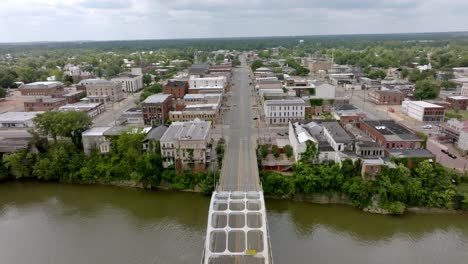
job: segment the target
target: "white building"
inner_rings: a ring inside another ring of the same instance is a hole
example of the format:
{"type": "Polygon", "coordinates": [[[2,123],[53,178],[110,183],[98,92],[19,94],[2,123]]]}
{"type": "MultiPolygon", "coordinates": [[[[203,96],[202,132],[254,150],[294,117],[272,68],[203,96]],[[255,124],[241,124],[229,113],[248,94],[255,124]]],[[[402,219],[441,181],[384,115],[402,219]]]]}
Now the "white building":
{"type": "Polygon", "coordinates": [[[304,119],[305,115],[305,107],[306,105],[304,100],[299,98],[292,99],[270,100],[264,101],[263,106],[266,124],[286,124],[292,120],[300,120],[304,119]]]}
{"type": "Polygon", "coordinates": [[[330,145],[334,150],[339,152],[353,150],[353,140],[348,134],[341,126],[338,122],[334,121],[329,121],[327,122],[322,122],[321,125],[323,128],[323,134],[325,138],[330,145]]]}
{"type": "Polygon", "coordinates": [[[317,163],[321,163],[328,160],[340,162],[340,155],[324,140],[323,133],[323,127],[315,122],[311,122],[307,124],[302,124],[298,122],[294,123],[290,122],[289,125],[289,142],[293,149],[293,154],[295,161],[299,161],[301,158],[301,154],[305,152],[307,148],[307,142],[310,141],[314,143],[318,149],[317,163]]]}
{"type": "Polygon", "coordinates": [[[204,77],[204,78],[191,75],[189,81],[189,93],[223,93],[225,88],[227,84],[227,79],[225,76],[213,77],[204,77]]]}
{"type": "Polygon", "coordinates": [[[160,142],[161,152],[161,156],[163,160],[163,167],[166,168],[173,165],[175,165],[177,171],[187,168],[191,168],[197,171],[202,171],[206,169],[208,143],[211,126],[211,122],[197,120],[186,122],[173,122],[161,138],[160,142]]]}
{"type": "Polygon", "coordinates": [[[462,85],[461,91],[461,95],[464,96],[468,96],[468,78],[464,77],[466,78],[460,78],[452,80],[461,85],[462,85]]]}
{"type": "Polygon", "coordinates": [[[124,96],[121,83],[114,82],[102,79],[86,79],[79,82],[79,85],[85,86],[86,88],[87,97],[91,103],[100,103],[117,102],[123,99],[124,96]]]}
{"type": "Polygon", "coordinates": [[[33,119],[39,114],[40,114],[45,112],[8,112],[0,114],[0,128],[29,128],[34,127],[33,119]]]}
{"type": "Polygon", "coordinates": [[[403,101],[402,104],[401,111],[410,117],[423,122],[443,122],[445,114],[445,107],[422,101],[403,101]]]}
{"type": "Polygon", "coordinates": [[[129,93],[137,92],[143,88],[143,76],[141,68],[132,68],[132,72],[130,73],[123,73],[116,77],[111,79],[111,81],[121,83],[122,85],[122,90],[129,93]]]}

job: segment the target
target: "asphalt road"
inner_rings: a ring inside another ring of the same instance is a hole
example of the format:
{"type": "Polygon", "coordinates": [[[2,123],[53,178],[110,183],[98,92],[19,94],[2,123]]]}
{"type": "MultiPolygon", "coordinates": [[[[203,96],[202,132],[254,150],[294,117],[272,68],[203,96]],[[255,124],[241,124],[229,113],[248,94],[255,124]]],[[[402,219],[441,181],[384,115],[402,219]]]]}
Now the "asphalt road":
{"type": "Polygon", "coordinates": [[[250,72],[245,63],[245,59],[241,59],[243,65],[239,68],[234,68],[232,81],[233,83],[232,92],[228,99],[227,105],[231,105],[230,111],[225,112],[223,120],[225,127],[224,134],[227,140],[227,147],[222,170],[222,176],[220,182],[220,189],[224,191],[256,191],[260,190],[258,170],[255,150],[256,146],[257,132],[255,125],[254,114],[252,110],[252,100],[251,96],[252,88],[250,84],[251,80],[249,76],[250,72]]]}

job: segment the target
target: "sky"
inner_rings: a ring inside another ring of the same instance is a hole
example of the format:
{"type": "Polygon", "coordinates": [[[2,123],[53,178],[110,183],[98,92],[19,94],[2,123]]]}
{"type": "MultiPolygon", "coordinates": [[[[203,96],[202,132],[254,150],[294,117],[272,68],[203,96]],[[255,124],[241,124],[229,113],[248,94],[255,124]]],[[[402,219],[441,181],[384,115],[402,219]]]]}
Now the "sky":
{"type": "Polygon", "coordinates": [[[57,41],[84,40],[114,40],[227,37],[282,36],[305,35],[427,32],[468,31],[468,23],[466,19],[468,12],[468,0],[280,0],[0,0],[0,42],[57,41]]]}

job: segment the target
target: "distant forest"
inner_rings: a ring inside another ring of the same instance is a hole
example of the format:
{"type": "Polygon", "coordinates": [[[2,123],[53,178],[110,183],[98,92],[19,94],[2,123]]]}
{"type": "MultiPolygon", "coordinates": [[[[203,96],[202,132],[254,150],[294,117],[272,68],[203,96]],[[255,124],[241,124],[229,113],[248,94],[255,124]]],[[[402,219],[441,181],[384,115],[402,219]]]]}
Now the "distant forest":
{"type": "Polygon", "coordinates": [[[443,33],[416,33],[394,34],[372,34],[350,35],[328,35],[306,36],[262,37],[240,38],[215,38],[193,39],[172,39],[150,40],[103,41],[83,41],[61,42],[41,42],[19,43],[0,43],[0,54],[11,53],[19,53],[33,50],[82,49],[97,49],[103,51],[113,51],[117,52],[126,51],[139,51],[165,49],[183,49],[206,50],[206,51],[223,49],[226,50],[258,50],[267,48],[278,47],[290,48],[298,45],[300,40],[304,40],[304,45],[313,45],[320,49],[335,48],[351,48],[357,50],[364,49],[369,47],[382,46],[390,48],[394,45],[400,47],[403,45],[411,46],[416,42],[420,45],[426,45],[429,47],[443,47],[449,44],[462,45],[468,45],[468,32],[447,32],[443,33]]]}

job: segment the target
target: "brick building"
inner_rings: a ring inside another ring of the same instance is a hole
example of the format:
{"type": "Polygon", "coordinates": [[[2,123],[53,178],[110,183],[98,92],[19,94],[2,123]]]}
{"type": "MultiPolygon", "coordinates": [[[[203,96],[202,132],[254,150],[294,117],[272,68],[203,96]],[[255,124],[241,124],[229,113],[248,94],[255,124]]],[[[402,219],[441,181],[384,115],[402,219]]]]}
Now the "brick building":
{"type": "Polygon", "coordinates": [[[422,101],[403,101],[401,109],[401,112],[419,121],[426,122],[443,122],[445,115],[445,108],[442,106],[422,101]]]}
{"type": "Polygon", "coordinates": [[[22,85],[19,89],[21,93],[21,95],[26,96],[58,96],[64,93],[64,84],[60,82],[54,81],[47,81],[43,82],[36,82],[22,85]]]}
{"type": "Polygon", "coordinates": [[[172,95],[168,94],[164,94],[160,93],[162,94],[157,94],[150,96],[142,102],[143,117],[145,125],[159,125],[164,124],[169,117],[169,112],[172,108],[172,95]]]}
{"type": "Polygon", "coordinates": [[[49,98],[45,97],[47,98],[38,98],[34,101],[32,101],[24,102],[24,110],[28,112],[35,111],[48,111],[59,108],[60,107],[66,104],[67,104],[67,100],[64,98],[49,98]]]}
{"type": "Polygon", "coordinates": [[[392,149],[418,149],[423,148],[424,144],[424,139],[418,136],[413,132],[392,120],[361,120],[359,124],[359,128],[377,143],[383,147],[387,150],[392,149]]]}
{"type": "Polygon", "coordinates": [[[468,106],[468,97],[466,96],[448,96],[446,99],[447,103],[449,103],[451,108],[451,109],[458,110],[466,110],[468,106]]]}
{"type": "Polygon", "coordinates": [[[181,99],[188,93],[189,85],[187,81],[170,80],[164,85],[163,89],[163,93],[166,94],[171,94],[174,98],[179,99],[181,99]]]}
{"type": "Polygon", "coordinates": [[[398,90],[371,90],[369,93],[369,101],[373,102],[374,104],[383,105],[401,105],[405,97],[404,93],[398,90]]]}

